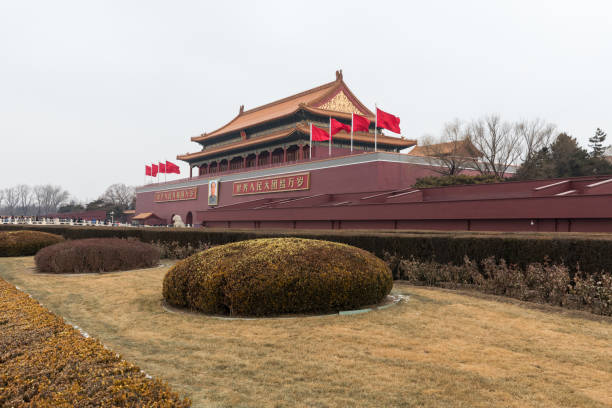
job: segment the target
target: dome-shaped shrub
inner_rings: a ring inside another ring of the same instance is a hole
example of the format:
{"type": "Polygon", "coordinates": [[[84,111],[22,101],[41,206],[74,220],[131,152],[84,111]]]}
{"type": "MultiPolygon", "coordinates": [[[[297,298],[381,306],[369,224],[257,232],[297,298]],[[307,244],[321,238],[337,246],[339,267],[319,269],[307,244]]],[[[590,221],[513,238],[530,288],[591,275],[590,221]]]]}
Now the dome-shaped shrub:
{"type": "Polygon", "coordinates": [[[43,248],[35,255],[35,262],[40,272],[55,273],[82,273],[105,272],[143,268],[155,266],[159,263],[159,250],[151,245],[140,241],[115,238],[94,238],[90,239],[73,240],[43,248]]]}
{"type": "Polygon", "coordinates": [[[31,256],[37,253],[42,248],[64,241],[62,236],[44,232],[25,230],[21,230],[17,231],[0,231],[0,257],[27,256],[31,256]]]}
{"type": "Polygon", "coordinates": [[[390,291],[393,285],[391,272],[385,263],[368,252],[348,245],[318,240],[290,238],[272,238],[243,241],[212,248],[194,255],[178,263],[167,272],[163,284],[163,295],[166,302],[172,306],[185,307],[211,314],[218,314],[248,316],[274,315],[286,313],[321,313],[352,309],[380,302],[390,291]]]}

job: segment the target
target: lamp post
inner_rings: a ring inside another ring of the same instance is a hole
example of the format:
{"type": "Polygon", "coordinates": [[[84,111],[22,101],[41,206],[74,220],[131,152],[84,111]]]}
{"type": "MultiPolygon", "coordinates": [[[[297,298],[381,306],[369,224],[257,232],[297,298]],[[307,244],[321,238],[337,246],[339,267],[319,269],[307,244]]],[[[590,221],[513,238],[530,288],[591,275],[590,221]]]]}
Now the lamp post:
{"type": "Polygon", "coordinates": [[[114,223],[114,211],[112,211],[110,212],[111,218],[111,227],[114,223]]]}

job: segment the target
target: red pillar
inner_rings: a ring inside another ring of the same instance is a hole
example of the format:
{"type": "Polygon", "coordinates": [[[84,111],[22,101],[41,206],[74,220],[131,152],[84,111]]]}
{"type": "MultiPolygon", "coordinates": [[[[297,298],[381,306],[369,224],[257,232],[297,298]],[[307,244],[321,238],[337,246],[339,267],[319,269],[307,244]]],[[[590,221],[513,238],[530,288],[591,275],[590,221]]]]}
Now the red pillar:
{"type": "Polygon", "coordinates": [[[287,148],[283,148],[283,163],[286,163],[287,161],[287,148]]]}
{"type": "Polygon", "coordinates": [[[304,145],[302,144],[299,145],[298,154],[298,160],[302,160],[303,158],[303,149],[304,145]]]}
{"type": "Polygon", "coordinates": [[[258,168],[259,166],[259,153],[255,153],[255,168],[258,168]]]}

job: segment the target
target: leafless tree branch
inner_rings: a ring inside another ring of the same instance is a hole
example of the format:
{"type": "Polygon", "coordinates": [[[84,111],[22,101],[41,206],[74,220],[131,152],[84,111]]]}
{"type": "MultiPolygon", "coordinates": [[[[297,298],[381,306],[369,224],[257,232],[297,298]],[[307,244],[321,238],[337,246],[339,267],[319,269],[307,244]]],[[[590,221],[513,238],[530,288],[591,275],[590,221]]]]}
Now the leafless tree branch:
{"type": "Polygon", "coordinates": [[[490,115],[475,121],[468,128],[468,138],[475,148],[481,152],[482,156],[472,158],[472,165],[482,174],[491,174],[501,178],[507,173],[508,168],[512,165],[517,163],[521,156],[523,150],[521,140],[521,135],[517,130],[517,126],[514,126],[507,122],[502,122],[499,115],[490,115]]]}

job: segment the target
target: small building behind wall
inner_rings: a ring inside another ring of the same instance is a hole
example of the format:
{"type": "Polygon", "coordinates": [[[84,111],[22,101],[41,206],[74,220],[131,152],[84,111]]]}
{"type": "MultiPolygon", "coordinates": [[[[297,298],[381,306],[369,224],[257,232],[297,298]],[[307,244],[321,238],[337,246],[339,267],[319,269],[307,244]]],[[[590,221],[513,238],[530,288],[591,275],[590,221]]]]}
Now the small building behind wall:
{"type": "Polygon", "coordinates": [[[154,226],[165,225],[167,224],[166,220],[150,212],[146,212],[144,213],[140,213],[132,217],[132,225],[143,225],[154,226]]]}

